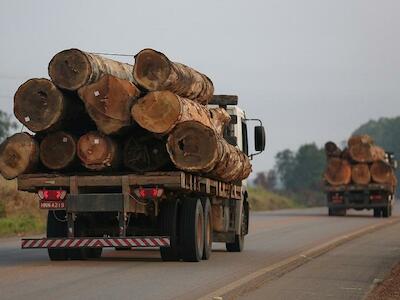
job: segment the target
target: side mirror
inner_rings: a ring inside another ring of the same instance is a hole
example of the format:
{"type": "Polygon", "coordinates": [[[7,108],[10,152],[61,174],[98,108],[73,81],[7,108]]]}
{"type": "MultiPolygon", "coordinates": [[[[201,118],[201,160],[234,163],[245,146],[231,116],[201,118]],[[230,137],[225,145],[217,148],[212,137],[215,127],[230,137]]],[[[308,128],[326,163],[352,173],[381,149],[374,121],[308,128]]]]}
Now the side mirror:
{"type": "Polygon", "coordinates": [[[263,126],[255,126],[254,130],[255,148],[256,151],[261,152],[265,150],[266,141],[266,137],[265,130],[263,126]]]}

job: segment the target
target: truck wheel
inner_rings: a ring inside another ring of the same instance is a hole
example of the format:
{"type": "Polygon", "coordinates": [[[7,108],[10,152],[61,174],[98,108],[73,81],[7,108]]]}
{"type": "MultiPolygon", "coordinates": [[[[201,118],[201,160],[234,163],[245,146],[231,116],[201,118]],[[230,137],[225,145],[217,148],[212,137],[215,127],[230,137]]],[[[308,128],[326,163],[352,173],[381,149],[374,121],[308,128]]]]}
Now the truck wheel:
{"type": "Polygon", "coordinates": [[[242,211],[241,219],[242,219],[241,229],[241,233],[235,235],[235,241],[232,243],[226,243],[226,248],[228,252],[242,252],[244,247],[244,238],[246,231],[247,233],[247,228],[246,228],[248,223],[247,220],[248,213],[246,211],[246,205],[244,205],[242,211]]]}
{"type": "Polygon", "coordinates": [[[379,208],[374,208],[373,211],[373,215],[376,219],[377,218],[381,217],[381,209],[379,208]]]}
{"type": "MultiPolygon", "coordinates": [[[[65,211],[54,211],[48,210],[47,227],[47,238],[63,238],[67,237],[67,223],[59,221],[65,219],[66,215],[65,211]]],[[[63,261],[68,260],[68,249],[48,249],[48,256],[51,261],[63,261]]]]}
{"type": "Polygon", "coordinates": [[[96,259],[100,258],[102,254],[102,250],[104,249],[100,248],[89,248],[91,249],[86,249],[87,251],[87,257],[91,259],[96,259]]]}
{"type": "Polygon", "coordinates": [[[384,218],[388,218],[389,216],[389,210],[390,210],[389,206],[382,208],[382,217],[384,218]]]}
{"type": "Polygon", "coordinates": [[[338,209],[337,211],[337,215],[340,216],[346,216],[347,214],[347,210],[345,209],[338,209]]]}
{"type": "Polygon", "coordinates": [[[202,259],[203,255],[204,245],[204,213],[202,205],[200,200],[196,198],[185,198],[182,203],[180,221],[180,225],[181,251],[182,257],[184,261],[193,262],[198,262],[202,259]]]}
{"type": "Polygon", "coordinates": [[[328,211],[328,215],[331,216],[335,216],[336,214],[335,215],[335,210],[333,208],[329,208],[328,211]]]}
{"type": "Polygon", "coordinates": [[[210,258],[212,250],[213,237],[212,220],[212,212],[210,200],[207,198],[203,201],[204,213],[204,228],[204,244],[203,255],[202,259],[204,260],[208,260],[210,258]]]}
{"type": "Polygon", "coordinates": [[[160,229],[162,234],[170,237],[170,247],[160,247],[160,251],[161,257],[163,261],[179,261],[180,257],[178,241],[178,236],[177,232],[178,228],[177,224],[178,216],[178,201],[174,200],[167,200],[162,203],[161,202],[159,219],[160,223],[160,229]]]}

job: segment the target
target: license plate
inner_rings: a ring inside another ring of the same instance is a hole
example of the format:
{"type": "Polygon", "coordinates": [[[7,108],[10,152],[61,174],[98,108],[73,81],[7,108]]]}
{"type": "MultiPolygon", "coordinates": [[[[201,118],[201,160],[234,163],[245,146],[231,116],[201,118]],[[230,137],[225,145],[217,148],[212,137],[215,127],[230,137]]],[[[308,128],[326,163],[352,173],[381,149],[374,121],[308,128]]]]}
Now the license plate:
{"type": "Polygon", "coordinates": [[[40,210],[41,209],[65,209],[65,202],[63,201],[45,201],[41,200],[39,203],[40,210]]]}

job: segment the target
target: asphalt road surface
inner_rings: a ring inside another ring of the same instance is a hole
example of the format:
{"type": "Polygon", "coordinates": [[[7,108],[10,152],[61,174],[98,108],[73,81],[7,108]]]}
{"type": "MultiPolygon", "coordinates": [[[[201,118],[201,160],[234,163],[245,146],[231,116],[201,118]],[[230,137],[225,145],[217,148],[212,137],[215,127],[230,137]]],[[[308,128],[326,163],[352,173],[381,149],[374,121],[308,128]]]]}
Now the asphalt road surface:
{"type": "MultiPolygon", "coordinates": [[[[49,262],[46,250],[21,250],[18,239],[0,239],[0,299],[160,299],[196,299],[208,294],[263,268],[272,265],[312,248],[371,225],[384,223],[388,220],[373,218],[371,212],[360,212],[350,211],[348,217],[327,217],[327,208],[314,208],[312,209],[285,210],[252,214],[250,232],[246,239],[245,251],[241,253],[226,253],[223,244],[214,244],[214,251],[210,260],[199,263],[169,262],[162,262],[157,251],[120,251],[106,250],[100,260],[83,261],[49,262]]],[[[391,220],[400,218],[397,208],[391,220]]]]}

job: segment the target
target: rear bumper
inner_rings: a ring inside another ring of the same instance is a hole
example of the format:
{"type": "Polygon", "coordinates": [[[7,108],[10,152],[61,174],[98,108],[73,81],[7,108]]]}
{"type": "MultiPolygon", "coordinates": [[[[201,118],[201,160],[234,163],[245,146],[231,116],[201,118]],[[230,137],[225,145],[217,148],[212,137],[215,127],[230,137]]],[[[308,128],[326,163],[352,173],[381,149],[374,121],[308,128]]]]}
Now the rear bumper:
{"type": "Polygon", "coordinates": [[[378,203],[364,204],[360,204],[348,203],[340,204],[328,203],[328,208],[348,209],[366,209],[383,208],[388,206],[390,204],[387,202],[383,202],[385,203],[378,203]]]}
{"type": "Polygon", "coordinates": [[[21,244],[21,249],[40,249],[47,248],[56,249],[79,248],[147,248],[170,247],[170,238],[163,236],[153,236],[151,237],[138,237],[116,238],[96,238],[92,237],[88,238],[83,237],[75,238],[53,238],[31,239],[22,239],[21,244]]]}

